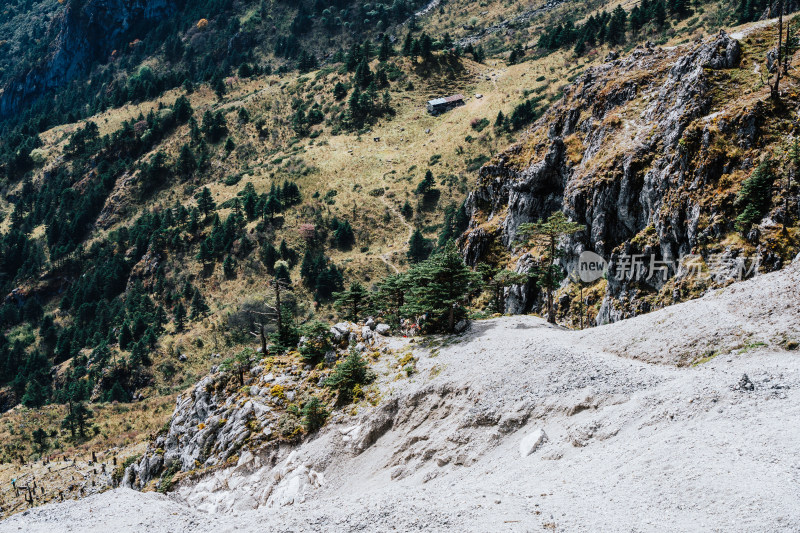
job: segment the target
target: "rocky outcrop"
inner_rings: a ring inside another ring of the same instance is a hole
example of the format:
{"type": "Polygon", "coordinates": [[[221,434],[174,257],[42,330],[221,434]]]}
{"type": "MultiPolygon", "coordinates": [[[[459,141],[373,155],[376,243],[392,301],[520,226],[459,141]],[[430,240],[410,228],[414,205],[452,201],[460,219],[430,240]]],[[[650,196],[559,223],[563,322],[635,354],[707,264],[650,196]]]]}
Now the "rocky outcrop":
{"type": "Polygon", "coordinates": [[[53,31],[54,37],[48,54],[39,65],[29,71],[21,73],[6,86],[0,96],[0,117],[7,117],[19,111],[22,106],[46,93],[84,75],[94,62],[108,60],[115,48],[126,43],[128,38],[143,37],[151,23],[174,11],[182,1],[178,0],[70,0],[55,23],[53,31]]]}
{"type": "MultiPolygon", "coordinates": [[[[481,169],[477,186],[466,201],[472,224],[462,239],[464,259],[473,266],[499,245],[513,252],[507,267],[522,272],[531,269],[532,258],[521,254],[515,242],[520,224],[546,218],[558,209],[587,228],[564,241],[568,254],[560,261],[567,271],[573,271],[579,253],[589,249],[607,259],[613,271],[622,254],[643,254],[657,261],[676,261],[695,252],[699,244],[717,241],[733,230],[733,192],[720,193],[720,179],[743,179],[753,166],[745,151],[759,147],[762,121],[766,107],[759,99],[720,101],[720,92],[742,93],[725,71],[738,68],[743,54],[741,44],[723,31],[709,41],[666,50],[649,44],[637,47],[629,56],[592,67],[564,90],[564,97],[538,120],[521,143],[502,153],[481,169]]],[[[643,282],[609,279],[598,322],[607,322],[649,310],[648,304],[635,301],[643,292],[658,293],[678,272],[674,267],[665,278],[657,275],[643,282]]],[[[511,312],[527,312],[542,304],[534,284],[507,289],[507,309],[511,312]]]]}
{"type": "MultiPolygon", "coordinates": [[[[391,334],[388,326],[369,319],[363,324],[341,321],[330,328],[334,347],[325,355],[322,367],[305,364],[296,351],[281,357],[268,356],[257,361],[251,356],[251,366],[242,374],[241,381],[231,362],[223,360],[189,391],[177,397],[175,409],[168,425],[154,439],[143,456],[127,468],[121,480],[125,487],[141,490],[178,473],[199,472],[236,464],[244,468],[242,461],[246,456],[247,469],[266,466],[268,470],[284,458],[305,433],[300,407],[313,396],[329,401],[331,393],[324,386],[325,379],[338,361],[353,349],[361,352],[388,353],[385,336],[391,334]],[[257,454],[259,459],[251,465],[252,454],[257,454]]],[[[300,346],[309,341],[304,337],[300,341],[300,346]]]]}
{"type": "Polygon", "coordinates": [[[275,369],[267,372],[262,366],[255,366],[246,381],[246,387],[233,393],[225,389],[226,374],[216,372],[203,378],[191,391],[177,397],[175,410],[167,430],[156,438],[145,455],[137,462],[128,467],[123,478],[123,485],[132,488],[141,489],[166,472],[184,472],[212,467],[237,457],[241,450],[260,448],[270,443],[278,444],[289,440],[300,431],[300,419],[286,420],[286,407],[303,392],[303,379],[310,377],[310,369],[287,368],[282,371],[275,369]]]}

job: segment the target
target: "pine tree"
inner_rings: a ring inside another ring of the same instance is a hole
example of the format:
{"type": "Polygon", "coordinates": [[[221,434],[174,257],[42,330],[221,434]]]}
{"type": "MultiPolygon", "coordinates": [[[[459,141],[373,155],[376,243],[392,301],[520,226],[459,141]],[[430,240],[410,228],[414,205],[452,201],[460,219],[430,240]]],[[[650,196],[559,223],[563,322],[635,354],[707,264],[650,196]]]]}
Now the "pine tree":
{"type": "Polygon", "coordinates": [[[418,194],[425,195],[432,191],[435,186],[435,181],[432,173],[430,169],[428,169],[422,181],[418,185],[414,193],[418,194]]]}
{"type": "Polygon", "coordinates": [[[47,389],[39,383],[36,379],[33,379],[28,382],[23,396],[20,403],[29,408],[38,408],[44,405],[47,401],[47,389]]]}
{"type": "Polygon", "coordinates": [[[204,265],[205,265],[213,261],[213,245],[210,237],[203,240],[200,245],[199,250],[196,256],[194,257],[204,265]]]}
{"type": "Polygon", "coordinates": [[[196,197],[197,202],[197,206],[201,213],[207,216],[216,209],[216,205],[214,201],[210,191],[208,187],[204,187],[201,191],[196,197]]]}
{"type": "Polygon", "coordinates": [[[483,63],[485,59],[485,52],[482,46],[483,45],[479,45],[473,49],[473,59],[478,63],[483,63]]]}
{"type": "Polygon", "coordinates": [[[230,255],[225,257],[223,264],[223,273],[226,278],[231,279],[236,276],[236,262],[234,258],[230,255]]]}
{"type": "Polygon", "coordinates": [[[630,18],[629,16],[631,30],[632,34],[636,35],[641,28],[644,23],[644,21],[642,17],[642,13],[639,6],[634,6],[630,13],[630,18]]]}
{"type": "Polygon", "coordinates": [[[299,351],[304,362],[315,365],[322,361],[327,353],[333,349],[332,339],[332,335],[329,324],[317,320],[313,320],[302,327],[301,332],[305,340],[299,347],[299,351]]]}
{"type": "Polygon", "coordinates": [[[325,381],[324,385],[337,391],[338,395],[337,403],[342,404],[346,404],[353,400],[353,393],[357,385],[365,385],[374,379],[374,375],[370,371],[368,365],[359,352],[353,349],[345,360],[336,366],[333,372],[325,381]]]}
{"type": "Polygon", "coordinates": [[[374,76],[369,66],[368,59],[364,58],[359,64],[355,72],[353,80],[354,84],[362,89],[367,88],[373,80],[374,76]]]}
{"type": "Polygon", "coordinates": [[[218,100],[222,100],[226,92],[226,88],[225,83],[221,75],[218,73],[211,79],[211,87],[214,91],[218,99],[218,100]]]}
{"type": "Polygon", "coordinates": [[[212,143],[216,143],[220,141],[227,132],[227,125],[224,114],[220,111],[214,112],[207,110],[203,116],[203,120],[202,129],[205,134],[212,143]]]}
{"type": "Polygon", "coordinates": [[[296,183],[286,180],[283,184],[281,191],[281,201],[284,206],[291,206],[299,204],[302,200],[300,190],[296,183]]]}
{"type": "Polygon", "coordinates": [[[290,269],[296,265],[298,257],[297,252],[293,249],[289,247],[285,240],[282,239],[279,248],[280,257],[288,263],[290,269]]]}
{"type": "Polygon", "coordinates": [[[275,263],[274,274],[276,279],[277,279],[288,285],[291,281],[290,269],[288,264],[285,260],[280,260],[275,263]]]}
{"type": "Polygon", "coordinates": [[[47,432],[40,427],[35,430],[32,434],[32,440],[36,447],[39,454],[44,454],[48,447],[48,437],[47,432]]]}
{"type": "Polygon", "coordinates": [[[199,228],[199,211],[195,206],[189,211],[189,219],[186,226],[187,232],[193,235],[196,234],[199,228]]]}
{"type": "Polygon", "coordinates": [[[351,225],[348,220],[344,220],[343,222],[339,223],[333,232],[333,238],[336,245],[339,249],[349,249],[355,242],[354,232],[351,225]]]}
{"type": "Polygon", "coordinates": [[[736,229],[744,233],[750,230],[753,224],[758,223],[768,211],[772,201],[772,187],[776,178],[773,169],[773,163],[771,159],[765,159],[758,166],[749,178],[743,181],[734,205],[742,210],[736,219],[736,229]]]}
{"type": "Polygon", "coordinates": [[[420,39],[420,55],[424,62],[429,62],[433,57],[433,45],[432,40],[428,34],[423,32],[423,33],[420,39]]]}
{"type": "Polygon", "coordinates": [[[93,416],[93,412],[87,408],[83,402],[70,400],[69,405],[68,412],[62,422],[62,427],[67,428],[70,432],[73,439],[76,437],[76,430],[78,435],[83,440],[86,436],[85,432],[87,423],[93,416]]]}
{"type": "Polygon", "coordinates": [[[301,412],[304,420],[304,427],[307,433],[313,433],[323,426],[328,415],[328,413],[319,397],[313,396],[303,407],[301,412]]]}
{"type": "Polygon", "coordinates": [[[191,177],[197,168],[197,162],[193,152],[188,144],[184,144],[181,148],[176,166],[176,171],[181,177],[186,178],[191,177]]]}
{"type": "Polygon", "coordinates": [[[666,23],[666,9],[664,0],[655,0],[652,7],[653,13],[652,17],[656,25],[659,29],[663,28],[666,23]]]}
{"type": "Polygon", "coordinates": [[[494,128],[497,130],[502,130],[504,126],[505,121],[505,117],[502,111],[498,111],[498,115],[497,116],[494,124],[494,128]]]}
{"type": "Polygon", "coordinates": [[[350,286],[348,290],[338,293],[334,293],[335,305],[344,318],[353,322],[357,322],[362,312],[369,304],[369,293],[360,282],[354,281],[350,286]]]}
{"type": "Polygon", "coordinates": [[[391,45],[388,35],[384,34],[378,56],[379,61],[387,61],[390,57],[394,55],[394,51],[391,45]]]}
{"type": "Polygon", "coordinates": [[[292,128],[296,135],[301,138],[307,136],[310,132],[310,127],[307,120],[303,107],[301,105],[295,112],[292,116],[291,122],[292,128]]]}
{"type": "Polygon", "coordinates": [[[334,98],[338,101],[342,100],[347,94],[348,90],[343,83],[339,81],[335,85],[333,90],[333,94],[334,98]]]}
{"type": "Polygon", "coordinates": [[[186,311],[182,303],[179,301],[174,310],[174,320],[176,328],[175,327],[176,331],[183,331],[185,326],[186,316],[186,311]]]}
{"type": "Polygon", "coordinates": [[[449,240],[457,240],[467,228],[469,220],[463,203],[458,208],[455,204],[451,204],[445,209],[443,226],[439,234],[438,243],[440,247],[444,246],[449,240]]]}
{"type": "Polygon", "coordinates": [[[112,402],[119,402],[123,403],[128,402],[130,398],[118,380],[117,380],[109,391],[107,399],[112,402]]]}
{"type": "Polygon", "coordinates": [[[678,20],[682,20],[689,15],[689,11],[688,0],[670,0],[668,5],[670,13],[678,20]]]}
{"type": "Polygon", "coordinates": [[[353,43],[349,51],[345,61],[345,65],[348,71],[348,72],[352,72],[356,69],[359,64],[361,60],[361,48],[357,43],[353,43]]]}
{"type": "Polygon", "coordinates": [[[266,268],[269,273],[273,273],[275,264],[279,257],[278,252],[272,243],[267,242],[262,246],[260,255],[262,263],[264,264],[266,268]]]}
{"type": "Polygon", "coordinates": [[[407,199],[401,208],[400,207],[400,212],[402,215],[406,220],[410,220],[412,218],[413,214],[413,209],[410,203],[409,203],[407,199]]]}
{"type": "Polygon", "coordinates": [[[279,199],[274,194],[270,194],[264,206],[264,213],[265,217],[271,221],[274,219],[275,215],[279,214],[282,211],[283,207],[279,199]]]}
{"type": "Polygon", "coordinates": [[[514,285],[520,285],[528,281],[529,275],[515,272],[484,263],[479,266],[478,271],[482,278],[486,288],[492,296],[491,305],[494,312],[502,314],[505,312],[505,288],[514,285]]]}
{"type": "Polygon", "coordinates": [[[409,288],[410,282],[405,274],[396,274],[385,277],[378,285],[377,294],[374,299],[375,306],[387,313],[389,320],[395,324],[399,323],[400,310],[405,303],[405,295],[409,288]]]}
{"type": "Polygon", "coordinates": [[[413,284],[406,296],[406,302],[402,310],[404,314],[415,316],[430,315],[435,323],[442,323],[446,331],[453,333],[457,316],[463,312],[463,307],[469,295],[480,286],[479,277],[465,265],[454,243],[451,241],[428,259],[412,269],[408,275],[413,284]]]}
{"type": "Polygon", "coordinates": [[[278,330],[272,337],[273,343],[278,347],[287,350],[296,346],[299,340],[299,333],[294,321],[294,315],[291,309],[288,305],[281,305],[280,320],[278,330]]]}
{"type": "Polygon", "coordinates": [[[191,318],[195,319],[207,313],[209,310],[208,306],[199,290],[195,288],[191,303],[191,318]]]}
{"type": "Polygon", "coordinates": [[[225,153],[229,154],[234,150],[236,146],[235,143],[231,137],[227,137],[224,147],[225,153]]]}
{"type": "Polygon", "coordinates": [[[425,238],[419,228],[417,228],[413,231],[409,241],[407,255],[410,262],[417,263],[427,259],[431,251],[431,244],[429,240],[425,238]]]}
{"type": "Polygon", "coordinates": [[[610,20],[609,20],[607,32],[609,45],[619,45],[624,43],[625,41],[627,15],[624,9],[619,4],[613,11],[610,20]]]}
{"type": "Polygon", "coordinates": [[[251,182],[248,182],[244,190],[244,194],[242,198],[242,207],[246,215],[248,220],[254,220],[256,217],[256,206],[258,201],[258,197],[251,182]]]}
{"type": "Polygon", "coordinates": [[[363,125],[365,118],[365,114],[361,106],[361,99],[362,93],[357,85],[353,87],[353,88],[348,101],[348,112],[350,125],[355,128],[359,128],[363,125]]]}
{"type": "Polygon", "coordinates": [[[125,322],[122,327],[120,332],[118,341],[119,343],[119,348],[122,350],[127,350],[131,343],[133,339],[133,335],[129,326],[127,322],[125,322]]]}
{"type": "Polygon", "coordinates": [[[149,356],[149,349],[148,344],[145,340],[141,340],[138,342],[134,343],[131,352],[130,363],[131,361],[131,367],[135,368],[140,365],[149,366],[152,362],[149,356]]]}
{"type": "Polygon", "coordinates": [[[190,130],[190,139],[192,144],[195,145],[199,144],[202,140],[202,132],[195,118],[191,117],[189,120],[190,130]]]}
{"type": "Polygon", "coordinates": [[[298,61],[298,72],[303,73],[309,72],[317,68],[318,64],[317,59],[315,55],[304,50],[301,50],[300,55],[298,61]]]}
{"type": "Polygon", "coordinates": [[[508,60],[508,64],[513,65],[517,63],[520,59],[524,57],[525,53],[520,43],[515,44],[510,53],[508,60]]]}
{"type": "Polygon", "coordinates": [[[178,122],[182,124],[187,122],[191,118],[193,114],[193,110],[189,100],[183,95],[178,98],[173,106],[173,112],[175,117],[178,122]]]}
{"type": "Polygon", "coordinates": [[[402,50],[403,56],[411,58],[412,54],[413,42],[414,40],[411,32],[409,31],[406,35],[403,43],[402,50]]]}
{"type": "Polygon", "coordinates": [[[563,278],[563,272],[555,261],[565,253],[557,245],[559,240],[563,237],[584,230],[585,226],[569,221],[563,211],[557,211],[546,220],[533,223],[521,224],[518,229],[518,239],[524,245],[532,248],[532,252],[539,257],[540,266],[536,271],[538,285],[546,290],[547,318],[550,323],[555,323],[555,314],[553,298],[553,294],[563,278]]]}
{"type": "Polygon", "coordinates": [[[86,439],[86,428],[89,420],[93,418],[94,414],[91,410],[86,407],[85,403],[81,402],[77,402],[73,407],[72,414],[78,429],[78,434],[82,439],[86,439]]]}

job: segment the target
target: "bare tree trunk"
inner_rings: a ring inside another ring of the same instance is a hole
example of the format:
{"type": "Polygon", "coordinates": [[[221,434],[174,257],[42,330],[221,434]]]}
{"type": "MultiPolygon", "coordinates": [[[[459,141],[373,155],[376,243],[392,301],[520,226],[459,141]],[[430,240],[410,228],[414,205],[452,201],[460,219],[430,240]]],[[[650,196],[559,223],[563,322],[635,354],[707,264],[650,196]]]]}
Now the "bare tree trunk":
{"type": "Polygon", "coordinates": [[[550,278],[552,275],[552,268],[555,262],[556,240],[555,236],[550,236],[550,260],[547,274],[548,278],[547,305],[548,311],[548,315],[547,319],[549,323],[555,324],[556,323],[554,310],[553,289],[550,278]]]}
{"type": "Polygon", "coordinates": [[[281,302],[280,298],[281,294],[281,285],[279,280],[275,279],[276,302],[277,314],[277,325],[279,337],[283,332],[281,302]]]}
{"type": "Polygon", "coordinates": [[[771,97],[776,100],[779,99],[779,84],[781,77],[782,42],[783,32],[783,0],[780,0],[778,4],[778,40],[776,68],[776,76],[774,84],[771,91],[771,97]]]}
{"type": "Polygon", "coordinates": [[[262,352],[262,357],[266,355],[267,350],[266,343],[265,327],[262,324],[259,330],[262,352]]]}
{"type": "Polygon", "coordinates": [[[783,67],[783,74],[784,76],[788,75],[789,64],[792,54],[790,46],[790,39],[791,21],[787,20],[786,28],[785,43],[785,49],[783,67]]]}
{"type": "Polygon", "coordinates": [[[784,193],[784,213],[782,227],[782,231],[785,235],[787,232],[787,225],[789,214],[789,198],[791,183],[793,179],[794,175],[794,168],[791,171],[787,173],[785,188],[784,193]]]}
{"type": "Polygon", "coordinates": [[[448,320],[448,329],[449,333],[453,333],[454,331],[454,306],[455,305],[451,304],[449,309],[448,320]]]}

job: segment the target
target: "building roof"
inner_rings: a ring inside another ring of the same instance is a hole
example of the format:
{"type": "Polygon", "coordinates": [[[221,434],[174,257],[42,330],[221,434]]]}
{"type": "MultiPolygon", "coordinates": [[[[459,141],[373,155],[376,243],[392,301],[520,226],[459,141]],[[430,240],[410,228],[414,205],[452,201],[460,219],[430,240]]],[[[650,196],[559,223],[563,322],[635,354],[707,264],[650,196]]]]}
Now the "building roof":
{"type": "Polygon", "coordinates": [[[440,98],[435,99],[428,101],[428,105],[432,105],[434,106],[438,105],[442,105],[459,101],[463,100],[464,98],[462,94],[457,94],[451,96],[440,98]]]}

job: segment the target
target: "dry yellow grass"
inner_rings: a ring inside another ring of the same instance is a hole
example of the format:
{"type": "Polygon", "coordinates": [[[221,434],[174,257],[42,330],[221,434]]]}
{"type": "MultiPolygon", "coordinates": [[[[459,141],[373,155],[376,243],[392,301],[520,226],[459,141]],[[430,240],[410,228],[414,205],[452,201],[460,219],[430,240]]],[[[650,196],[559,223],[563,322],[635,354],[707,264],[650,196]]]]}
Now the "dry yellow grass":
{"type": "Polygon", "coordinates": [[[29,409],[19,406],[0,416],[0,506],[0,518],[28,508],[28,492],[23,489],[17,496],[12,479],[18,487],[32,486],[36,482],[34,505],[60,500],[63,493],[64,499],[72,499],[107,490],[112,484],[111,477],[116,465],[120,467],[126,458],[143,453],[147,441],[163,427],[171,415],[174,404],[174,395],[157,396],[132,404],[94,404],[89,406],[95,414],[90,422],[86,441],[75,443],[69,439],[69,433],[60,427],[66,412],[66,406],[49,405],[39,409],[29,409]],[[41,427],[48,435],[47,446],[43,453],[37,450],[32,440],[32,433],[41,427]],[[98,463],[91,463],[93,451],[98,463]]]}

